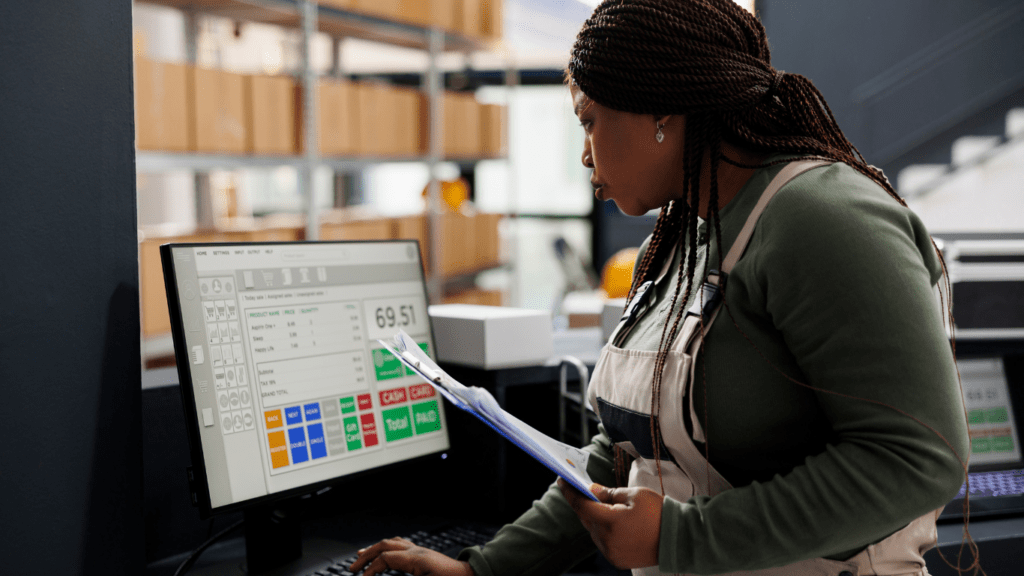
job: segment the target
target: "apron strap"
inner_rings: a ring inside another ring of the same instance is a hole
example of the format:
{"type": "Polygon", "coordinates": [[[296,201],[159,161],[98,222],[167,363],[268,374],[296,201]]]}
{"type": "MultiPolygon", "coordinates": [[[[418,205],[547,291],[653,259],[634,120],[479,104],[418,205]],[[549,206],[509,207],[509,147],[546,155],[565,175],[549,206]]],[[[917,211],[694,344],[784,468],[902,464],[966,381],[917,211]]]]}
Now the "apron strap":
{"type": "Polygon", "coordinates": [[[806,160],[788,163],[769,184],[764,191],[748,217],[744,225],[722,263],[723,272],[728,275],[744,252],[751,237],[756,223],[770,201],[780,189],[797,176],[811,169],[833,163],[830,159],[822,159],[818,160],[806,160]]]}
{"type": "Polygon", "coordinates": [[[832,160],[823,159],[793,162],[784,167],[765,189],[723,261],[722,274],[715,270],[709,271],[708,282],[704,284],[702,293],[698,294],[695,304],[687,314],[688,330],[681,331],[675,346],[676,350],[688,352],[692,359],[687,389],[685,393],[688,398],[688,406],[684,408],[689,410],[693,428],[692,438],[699,442],[705,442],[706,438],[696,413],[694,401],[693,386],[694,379],[698,376],[697,355],[701,346],[699,314],[703,314],[704,318],[703,330],[706,334],[717,317],[722,305],[721,285],[746,249],[756,224],[769,202],[783,186],[796,177],[809,170],[821,166],[832,164],[832,160]]]}

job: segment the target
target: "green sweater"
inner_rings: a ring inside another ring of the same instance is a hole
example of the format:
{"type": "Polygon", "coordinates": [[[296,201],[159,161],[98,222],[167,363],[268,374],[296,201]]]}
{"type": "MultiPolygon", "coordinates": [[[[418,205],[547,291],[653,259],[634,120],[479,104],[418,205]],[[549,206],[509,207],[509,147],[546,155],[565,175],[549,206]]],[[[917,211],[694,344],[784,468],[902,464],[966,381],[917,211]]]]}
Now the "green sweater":
{"type": "MultiPolygon", "coordinates": [[[[658,563],[663,572],[710,574],[779,566],[814,557],[847,558],[951,500],[964,482],[961,464],[944,441],[927,428],[888,407],[801,387],[779,374],[759,353],[790,377],[822,389],[883,402],[911,414],[941,433],[964,459],[968,453],[968,436],[954,364],[934,290],[941,268],[922,222],[872,181],[843,163],[806,171],[779,191],[760,219],[746,251],[729,276],[725,297],[736,323],[759,350],[741,335],[724,309],[705,337],[707,410],[697,401],[698,417],[708,434],[711,462],[735,488],[713,497],[696,497],[684,502],[664,498],[658,563]]],[[[562,573],[597,548],[555,485],[515,522],[503,528],[487,546],[462,551],[478,576],[562,573]]],[[[727,252],[764,188],[783,165],[758,170],[720,214],[723,241],[727,252]]],[[[656,289],[658,302],[629,335],[623,347],[656,351],[675,282],[678,260],[667,278],[656,289]]],[[[588,471],[595,482],[613,486],[611,443],[602,427],[587,449],[592,454],[588,471]]],[[[717,250],[712,246],[709,267],[718,267],[717,250]]],[[[694,388],[699,400],[705,393],[701,377],[694,388]]],[[[699,250],[698,271],[703,269],[704,249],[699,250]]]]}

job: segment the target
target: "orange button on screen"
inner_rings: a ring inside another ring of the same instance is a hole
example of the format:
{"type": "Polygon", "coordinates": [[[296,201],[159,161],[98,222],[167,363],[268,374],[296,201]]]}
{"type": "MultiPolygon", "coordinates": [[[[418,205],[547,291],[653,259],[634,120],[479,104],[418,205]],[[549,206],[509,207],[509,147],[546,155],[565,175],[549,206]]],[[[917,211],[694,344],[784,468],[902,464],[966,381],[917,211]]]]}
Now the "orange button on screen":
{"type": "Polygon", "coordinates": [[[280,409],[274,410],[265,412],[266,429],[271,429],[281,427],[283,423],[280,409]]]}
{"type": "Polygon", "coordinates": [[[268,439],[272,463],[272,467],[276,469],[281,467],[288,466],[289,462],[284,431],[273,432],[268,434],[268,439]]]}

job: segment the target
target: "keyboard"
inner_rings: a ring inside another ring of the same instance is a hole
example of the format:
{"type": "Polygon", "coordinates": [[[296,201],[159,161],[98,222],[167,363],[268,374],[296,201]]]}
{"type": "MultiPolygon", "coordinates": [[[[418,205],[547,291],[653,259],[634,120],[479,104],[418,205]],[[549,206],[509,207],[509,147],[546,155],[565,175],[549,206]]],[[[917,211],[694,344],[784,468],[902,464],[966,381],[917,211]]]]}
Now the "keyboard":
{"type": "MultiPolygon", "coordinates": [[[[440,552],[452,558],[456,558],[460,551],[467,547],[485,544],[493,538],[494,531],[486,529],[463,526],[449,526],[429,531],[418,531],[405,537],[416,545],[440,552]]],[[[363,572],[355,573],[351,572],[349,568],[357,559],[357,554],[353,554],[339,562],[328,566],[310,574],[309,576],[357,576],[363,572]]],[[[390,570],[383,573],[389,576],[412,576],[407,573],[396,570],[390,570]]]]}
{"type": "MultiPolygon", "coordinates": [[[[970,491],[972,497],[1024,496],[1024,470],[1004,470],[1002,471],[970,473],[970,491]]],[[[966,491],[966,483],[961,489],[958,498],[963,498],[966,491]]]]}

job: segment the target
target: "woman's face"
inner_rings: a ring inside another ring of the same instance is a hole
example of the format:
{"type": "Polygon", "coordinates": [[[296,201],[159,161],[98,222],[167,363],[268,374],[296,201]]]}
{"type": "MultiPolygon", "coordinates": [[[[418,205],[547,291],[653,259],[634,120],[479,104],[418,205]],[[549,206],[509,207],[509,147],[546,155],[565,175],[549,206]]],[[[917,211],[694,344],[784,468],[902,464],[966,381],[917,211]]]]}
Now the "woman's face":
{"type": "Polygon", "coordinates": [[[640,216],[653,209],[658,209],[682,195],[682,141],[684,117],[643,115],[614,110],[596,103],[571,83],[570,88],[575,112],[584,130],[585,139],[582,163],[593,170],[591,181],[598,199],[614,201],[626,215],[640,216]],[[655,138],[660,124],[664,135],[661,143],[655,138]]]}

